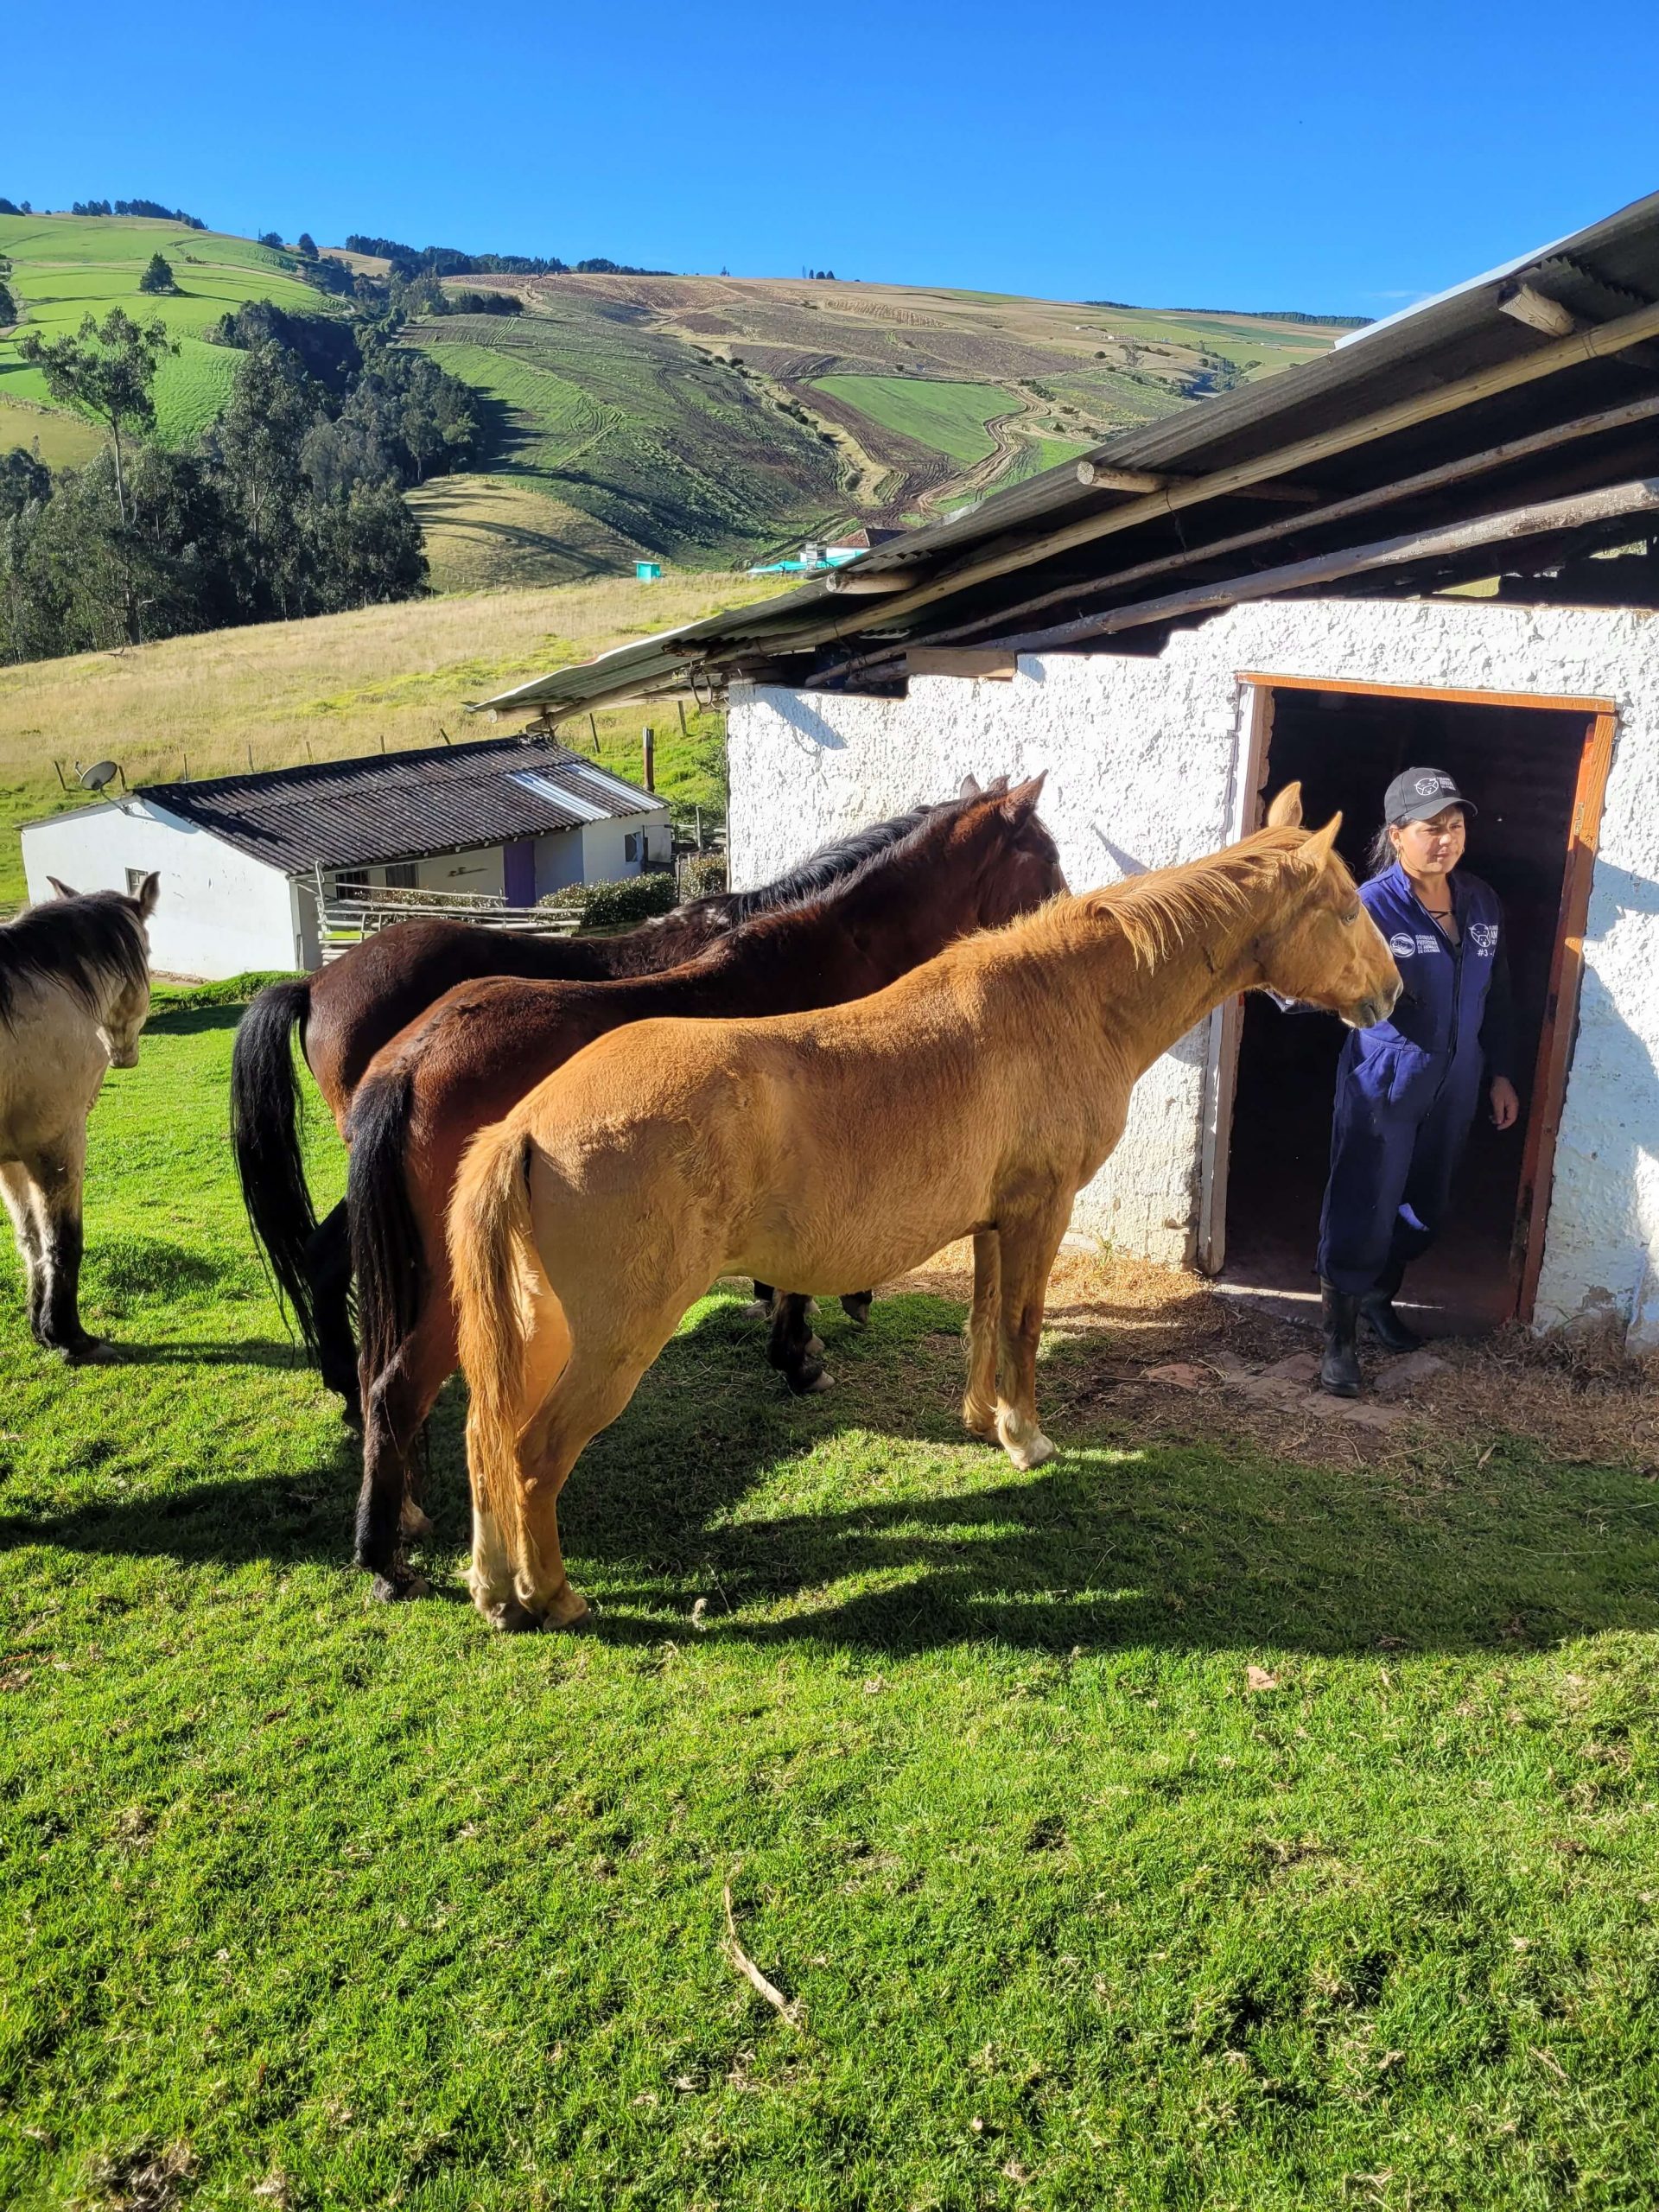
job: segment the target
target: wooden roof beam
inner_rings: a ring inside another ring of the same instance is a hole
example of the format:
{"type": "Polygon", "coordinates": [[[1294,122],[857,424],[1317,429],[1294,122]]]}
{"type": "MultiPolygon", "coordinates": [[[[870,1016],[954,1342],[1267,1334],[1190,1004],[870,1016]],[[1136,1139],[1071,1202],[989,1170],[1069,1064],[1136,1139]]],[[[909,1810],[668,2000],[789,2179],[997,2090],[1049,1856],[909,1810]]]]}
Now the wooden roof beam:
{"type": "Polygon", "coordinates": [[[1335,551],[1243,576],[1198,586],[1038,632],[996,640],[1005,652],[1015,654],[1077,644],[1119,632],[1210,612],[1381,569],[1397,568],[1518,539],[1581,530],[1630,516],[1659,512],[1659,478],[1651,478],[1335,551]]]}
{"type": "Polygon", "coordinates": [[[913,574],[891,569],[865,571],[855,566],[831,574],[825,581],[826,590],[836,595],[889,595],[909,588],[914,579],[913,574]]]}
{"type": "Polygon", "coordinates": [[[1581,318],[1560,302],[1526,283],[1517,283],[1503,287],[1497,301],[1501,312],[1530,327],[1553,338],[1566,337],[1586,327],[1581,318]]]}
{"type": "MultiPolygon", "coordinates": [[[[1595,323],[1574,312],[1562,302],[1528,284],[1517,282],[1502,287],[1497,302],[1500,311],[1528,327],[1554,339],[1596,327],[1595,323]]],[[[1659,372],[1659,352],[1650,346],[1637,345],[1627,348],[1621,358],[1632,367],[1649,372],[1659,372]]]]}

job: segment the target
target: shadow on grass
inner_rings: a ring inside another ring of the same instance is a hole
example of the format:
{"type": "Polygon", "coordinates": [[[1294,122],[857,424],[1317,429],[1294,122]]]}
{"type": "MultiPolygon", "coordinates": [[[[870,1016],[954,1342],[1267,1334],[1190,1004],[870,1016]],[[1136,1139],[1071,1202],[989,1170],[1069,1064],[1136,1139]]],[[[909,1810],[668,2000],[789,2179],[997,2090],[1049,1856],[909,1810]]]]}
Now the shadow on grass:
{"type": "MultiPolygon", "coordinates": [[[[1389,1469],[1306,1467],[1241,1446],[1136,1438],[1124,1416],[1072,1397],[1103,1358],[1103,1340],[1060,1346],[1046,1365],[1062,1452],[1046,1469],[1023,1478],[957,1427],[961,1308],[916,1294],[884,1302],[868,1336],[822,1317],[840,1391],[791,1402],[760,1362],[763,1331],[733,1302],[713,1306],[665,1352],[623,1418],[585,1453],[561,1507],[567,1554],[602,1606],[599,1634],[620,1643],[682,1633],[698,1595],[709,1641],[818,1642],[890,1656],[986,1637],[1033,1649],[1278,1647],[1338,1654],[1403,1647],[1447,1651],[1514,1648],[1599,1630],[1659,1627],[1659,1535],[1646,1485],[1603,1469],[1535,1465],[1518,1450],[1440,1488],[1389,1469]],[[769,1483],[798,1494],[803,1482],[834,1489],[834,1506],[760,1511],[769,1483]]],[[[0,1520],[0,1549],[45,1544],[92,1554],[166,1556],[188,1564],[305,1558],[345,1567],[359,1465],[345,1428],[324,1463],[300,1473],[200,1482],[152,1499],[99,1502],[59,1516],[0,1520]]],[[[460,1552],[469,1540],[458,1393],[449,1393],[434,1420],[428,1498],[440,1551],[460,1552]]],[[[286,1360],[285,1346],[200,1347],[204,1358],[286,1360]]],[[[192,1347],[140,1348],[183,1364],[192,1347]]]]}
{"type": "Polygon", "coordinates": [[[219,1342],[184,1340],[149,1344],[131,1342],[123,1337],[107,1339],[108,1365],[245,1366],[285,1370],[308,1376],[310,1371],[301,1349],[296,1343],[239,1339],[219,1342]]]}

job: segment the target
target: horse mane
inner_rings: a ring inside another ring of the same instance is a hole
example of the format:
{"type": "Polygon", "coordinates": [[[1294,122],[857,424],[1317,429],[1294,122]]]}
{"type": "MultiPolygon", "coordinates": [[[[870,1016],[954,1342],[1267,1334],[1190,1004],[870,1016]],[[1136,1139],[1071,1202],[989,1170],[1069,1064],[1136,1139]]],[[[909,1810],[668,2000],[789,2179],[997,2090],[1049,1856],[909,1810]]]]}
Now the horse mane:
{"type": "Polygon", "coordinates": [[[821,847],[791,871],[771,882],[744,892],[715,893],[690,903],[674,916],[677,922],[690,916],[720,915],[731,926],[817,897],[908,836],[938,810],[935,802],[850,832],[821,847]]]}
{"type": "Polygon", "coordinates": [[[1278,827],[1263,830],[1239,843],[1192,862],[1133,877],[1088,893],[1078,902],[1095,918],[1116,923],[1132,948],[1138,963],[1147,966],[1166,955],[1180,937],[1209,923],[1223,927],[1249,912],[1255,894],[1270,880],[1281,876],[1283,858],[1300,850],[1310,833],[1303,828],[1278,827]]]}
{"type": "Polygon", "coordinates": [[[16,987],[22,982],[55,983],[69,993],[95,1019],[111,987],[142,988],[148,980],[149,966],[145,939],[134,903],[119,893],[107,891],[46,901],[0,926],[0,1024],[11,1028],[16,987]]]}

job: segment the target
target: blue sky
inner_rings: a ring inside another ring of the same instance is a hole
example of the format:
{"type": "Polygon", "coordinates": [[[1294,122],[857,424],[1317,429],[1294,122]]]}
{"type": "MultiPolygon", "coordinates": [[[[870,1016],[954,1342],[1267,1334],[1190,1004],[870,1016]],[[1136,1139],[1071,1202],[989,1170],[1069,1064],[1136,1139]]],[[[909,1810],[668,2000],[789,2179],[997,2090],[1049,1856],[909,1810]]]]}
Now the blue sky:
{"type": "Polygon", "coordinates": [[[850,276],[1143,303],[1381,313],[1483,270],[1659,187],[1659,9],[1652,0],[1336,4],[989,6],[985,0],[842,0],[812,6],[490,4],[172,5],[138,10],[90,0],[68,17],[28,9],[10,25],[0,194],[53,207],[87,196],[153,196],[236,232],[308,230],[325,245],[353,230],[480,250],[594,255],[676,270],[791,275],[807,264],[850,276]]]}

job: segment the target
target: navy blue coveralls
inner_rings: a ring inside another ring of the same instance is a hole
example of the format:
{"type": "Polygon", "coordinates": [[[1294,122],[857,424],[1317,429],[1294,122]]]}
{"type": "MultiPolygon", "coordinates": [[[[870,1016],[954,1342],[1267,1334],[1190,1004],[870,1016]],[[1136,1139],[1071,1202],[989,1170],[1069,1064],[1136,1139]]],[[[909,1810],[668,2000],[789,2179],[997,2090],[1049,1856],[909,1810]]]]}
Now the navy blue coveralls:
{"type": "Polygon", "coordinates": [[[1346,1294],[1364,1295],[1394,1267],[1408,1265],[1428,1248],[1445,1215],[1453,1179],[1483,1090],[1491,1080],[1513,1075],[1510,996],[1501,906],[1489,886],[1459,870],[1448,880],[1459,934],[1456,946],[1414,896],[1403,868],[1397,862],[1359,887],[1359,894],[1389,945],[1405,987],[1390,1020],[1349,1034],[1338,1065],[1329,1176],[1321,1220],[1318,1268],[1322,1279],[1346,1294]]]}

